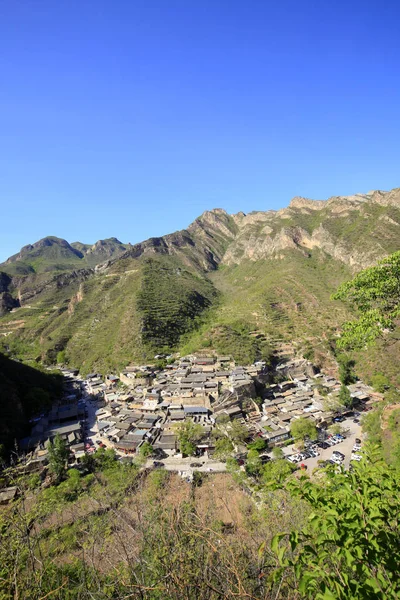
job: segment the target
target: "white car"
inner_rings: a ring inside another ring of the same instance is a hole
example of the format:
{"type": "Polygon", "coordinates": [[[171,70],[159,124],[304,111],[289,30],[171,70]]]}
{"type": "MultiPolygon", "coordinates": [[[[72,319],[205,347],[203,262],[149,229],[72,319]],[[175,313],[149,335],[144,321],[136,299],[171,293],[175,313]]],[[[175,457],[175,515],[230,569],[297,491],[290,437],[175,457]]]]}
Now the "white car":
{"type": "Polygon", "coordinates": [[[335,464],[340,465],[342,464],[343,460],[344,460],[342,456],[337,453],[333,453],[331,459],[329,459],[335,463],[335,464]]]}
{"type": "Polygon", "coordinates": [[[362,457],[361,455],[353,452],[351,455],[351,456],[350,460],[353,461],[357,461],[357,462],[361,461],[362,457]]]}
{"type": "Polygon", "coordinates": [[[301,460],[299,456],[300,455],[290,455],[292,456],[288,456],[287,459],[288,460],[293,463],[296,463],[300,461],[301,460]]]}
{"type": "Polygon", "coordinates": [[[357,444],[356,443],[353,447],[353,452],[357,452],[361,450],[361,445],[357,444]]]}

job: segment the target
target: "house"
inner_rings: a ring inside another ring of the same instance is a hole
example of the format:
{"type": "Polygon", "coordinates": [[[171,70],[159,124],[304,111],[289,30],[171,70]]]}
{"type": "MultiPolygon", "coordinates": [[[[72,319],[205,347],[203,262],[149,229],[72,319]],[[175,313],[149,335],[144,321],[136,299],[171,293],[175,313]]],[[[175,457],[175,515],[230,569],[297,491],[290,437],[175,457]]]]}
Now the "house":
{"type": "Polygon", "coordinates": [[[177,440],[176,436],[171,434],[162,434],[160,438],[154,443],[154,448],[158,448],[164,450],[176,451],[178,449],[177,440]]]}
{"type": "Polygon", "coordinates": [[[290,433],[288,429],[286,428],[280,428],[275,431],[264,434],[264,438],[267,442],[269,447],[271,447],[290,438],[290,433]]]}
{"type": "Polygon", "coordinates": [[[215,363],[215,357],[196,357],[194,360],[194,364],[200,366],[207,366],[214,365],[215,363]]]}
{"type": "Polygon", "coordinates": [[[187,416],[202,415],[207,416],[208,414],[208,408],[207,408],[203,406],[185,406],[183,407],[184,415],[187,416]]]}
{"type": "Polygon", "coordinates": [[[115,448],[126,453],[134,453],[140,442],[141,441],[133,440],[127,440],[124,438],[115,443],[115,448]]]}
{"type": "Polygon", "coordinates": [[[185,414],[184,410],[175,410],[171,411],[171,407],[170,406],[169,415],[169,419],[172,421],[183,421],[185,418],[185,414]]]}

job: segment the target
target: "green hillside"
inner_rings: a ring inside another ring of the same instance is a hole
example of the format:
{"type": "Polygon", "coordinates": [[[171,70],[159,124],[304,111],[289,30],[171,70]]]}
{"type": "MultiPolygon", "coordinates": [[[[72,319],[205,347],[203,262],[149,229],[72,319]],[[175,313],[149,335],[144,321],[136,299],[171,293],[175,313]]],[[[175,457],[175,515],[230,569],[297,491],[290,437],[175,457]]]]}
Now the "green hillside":
{"type": "MultiPolygon", "coordinates": [[[[326,368],[335,368],[334,347],[342,323],[351,316],[351,308],[330,298],[338,286],[359,271],[400,247],[400,189],[315,202],[296,197],[285,210],[229,215],[221,209],[206,212],[185,230],[126,247],[114,238],[89,245],[48,238],[22,251],[32,261],[35,255],[37,273],[10,275],[5,290],[8,295],[3,312],[13,305],[10,297],[22,305],[0,318],[0,339],[19,356],[54,363],[58,356],[84,371],[116,369],[133,360],[147,360],[159,352],[177,350],[184,352],[207,348],[234,355],[239,362],[246,362],[275,353],[305,355],[326,368]],[[81,267],[59,271],[60,259],[70,260],[73,255],[81,267]]],[[[393,379],[395,355],[388,349],[387,359],[377,356],[380,367],[393,379]]],[[[361,352],[357,358],[363,373],[373,368],[370,359],[361,352]]],[[[9,270],[22,263],[18,254],[2,265],[9,270]]]]}

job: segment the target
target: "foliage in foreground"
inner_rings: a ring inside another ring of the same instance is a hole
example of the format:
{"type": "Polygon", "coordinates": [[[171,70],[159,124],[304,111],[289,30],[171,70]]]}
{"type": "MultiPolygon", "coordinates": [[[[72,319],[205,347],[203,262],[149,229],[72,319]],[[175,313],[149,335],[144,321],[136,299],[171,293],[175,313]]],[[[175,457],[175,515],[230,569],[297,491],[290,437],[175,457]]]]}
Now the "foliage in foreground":
{"type": "MultiPolygon", "coordinates": [[[[241,527],[233,520],[227,523],[195,504],[196,486],[190,495],[171,507],[164,500],[169,474],[160,470],[148,473],[145,478],[136,468],[123,466],[114,461],[111,470],[76,481],[78,474],[59,485],[38,493],[38,504],[33,510],[22,499],[0,514],[0,600],[16,597],[34,600],[45,597],[74,600],[139,598],[153,600],[217,600],[221,599],[284,600],[389,600],[398,598],[400,593],[399,498],[399,472],[383,462],[374,449],[369,456],[348,472],[329,469],[315,480],[290,478],[285,485],[287,491],[265,489],[266,508],[257,509],[249,500],[243,513],[241,527]],[[118,547],[118,557],[105,568],[112,547],[109,543],[111,535],[118,547]],[[64,507],[57,526],[53,523],[58,505],[64,507]],[[289,526],[295,530],[269,537],[289,526]],[[296,510],[299,515],[310,514],[307,520],[296,518],[296,510]],[[99,555],[106,562],[99,568],[99,555]]],[[[277,460],[271,463],[271,467],[285,461],[277,460]]]]}
{"type": "Polygon", "coordinates": [[[400,504],[399,489],[400,479],[399,472],[389,467],[380,458],[380,453],[374,448],[369,455],[369,460],[365,459],[350,471],[336,472],[334,468],[328,470],[326,480],[316,483],[306,479],[287,484],[291,493],[308,502],[312,509],[307,525],[302,530],[275,536],[272,543],[272,548],[279,558],[282,567],[273,574],[276,581],[287,581],[289,586],[293,586],[293,597],[321,600],[375,600],[398,599],[400,592],[400,563],[399,526],[400,504]]]}
{"type": "Polygon", "coordinates": [[[350,301],[358,310],[361,316],[356,320],[345,323],[342,336],[337,345],[342,348],[359,349],[370,344],[386,330],[393,329],[396,319],[400,317],[400,250],[379,262],[377,266],[368,268],[362,271],[352,280],[341,285],[333,298],[350,301]]]}

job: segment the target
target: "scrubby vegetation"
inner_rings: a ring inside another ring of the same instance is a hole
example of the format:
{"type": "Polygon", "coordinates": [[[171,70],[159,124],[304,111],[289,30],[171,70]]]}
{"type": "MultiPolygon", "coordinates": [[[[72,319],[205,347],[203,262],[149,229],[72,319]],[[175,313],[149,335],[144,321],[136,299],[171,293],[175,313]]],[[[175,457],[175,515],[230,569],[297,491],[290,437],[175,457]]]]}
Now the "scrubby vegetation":
{"type": "MultiPolygon", "coordinates": [[[[18,475],[19,499],[0,511],[1,542],[0,547],[0,598],[16,597],[36,600],[46,597],[75,600],[136,598],[153,600],[202,599],[276,600],[327,599],[396,599],[400,591],[399,552],[398,543],[399,471],[385,464],[371,447],[367,457],[350,472],[327,469],[315,480],[290,476],[293,466],[279,458],[264,466],[257,493],[257,506],[229,475],[208,476],[189,484],[163,470],[140,471],[136,465],[124,465],[102,452],[96,453],[94,474],[82,475],[75,469],[70,470],[65,480],[46,489],[32,486],[32,476],[18,475]]],[[[8,472],[9,483],[14,475],[8,472]]]]}

